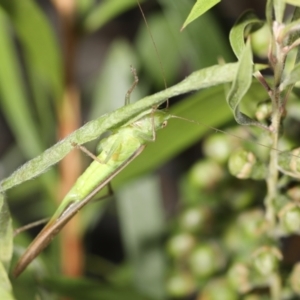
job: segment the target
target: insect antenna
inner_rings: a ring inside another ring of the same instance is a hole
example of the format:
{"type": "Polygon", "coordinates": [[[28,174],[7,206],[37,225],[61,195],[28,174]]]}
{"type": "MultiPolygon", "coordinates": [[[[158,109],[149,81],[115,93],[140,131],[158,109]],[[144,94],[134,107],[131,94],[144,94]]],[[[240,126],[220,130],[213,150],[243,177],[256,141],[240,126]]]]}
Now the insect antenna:
{"type": "MultiPolygon", "coordinates": [[[[182,120],[199,125],[203,126],[211,130],[213,130],[216,132],[222,133],[235,138],[245,141],[249,142],[249,141],[249,140],[238,135],[222,130],[215,127],[213,127],[201,122],[193,120],[178,116],[174,115],[170,115],[170,118],[173,118],[182,120]]],[[[254,143],[262,147],[266,148],[270,150],[277,151],[278,153],[282,153],[286,152],[286,150],[282,150],[275,148],[271,146],[266,145],[256,141],[250,141],[252,143],[254,143]]],[[[291,153],[290,156],[298,158],[300,158],[300,156],[291,153]]]]}
{"type": "MultiPolygon", "coordinates": [[[[152,32],[148,23],[146,17],[139,1],[140,0],[137,0],[137,3],[143,18],[145,23],[146,28],[150,36],[155,52],[159,62],[159,67],[160,67],[163,80],[165,89],[169,88],[168,87],[166,80],[165,71],[162,61],[162,60],[156,45],[152,32]]],[[[166,108],[170,107],[169,106],[169,99],[166,99],[166,108]]]]}

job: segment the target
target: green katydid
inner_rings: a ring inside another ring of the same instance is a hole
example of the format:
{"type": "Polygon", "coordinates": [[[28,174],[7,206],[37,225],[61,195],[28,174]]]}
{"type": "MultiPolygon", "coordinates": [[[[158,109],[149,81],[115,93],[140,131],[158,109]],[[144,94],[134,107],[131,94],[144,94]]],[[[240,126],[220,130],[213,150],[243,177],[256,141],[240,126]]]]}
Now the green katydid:
{"type": "MultiPolygon", "coordinates": [[[[73,187],[67,194],[58,208],[48,223],[31,244],[20,259],[14,271],[14,275],[18,276],[35,257],[50,243],[53,238],[70,219],[85,205],[91,200],[94,195],[104,187],[135,158],[143,151],[147,142],[155,141],[156,135],[156,131],[166,126],[169,118],[178,118],[163,111],[151,109],[144,112],[134,121],[124,125],[115,131],[111,135],[100,142],[101,153],[97,156],[91,164],[86,170],[78,179],[73,187]]],[[[130,94],[137,82],[137,76],[136,79],[126,98],[126,105],[128,102],[130,94]]],[[[87,152],[84,147],[78,146],[85,152],[87,152]]]]}

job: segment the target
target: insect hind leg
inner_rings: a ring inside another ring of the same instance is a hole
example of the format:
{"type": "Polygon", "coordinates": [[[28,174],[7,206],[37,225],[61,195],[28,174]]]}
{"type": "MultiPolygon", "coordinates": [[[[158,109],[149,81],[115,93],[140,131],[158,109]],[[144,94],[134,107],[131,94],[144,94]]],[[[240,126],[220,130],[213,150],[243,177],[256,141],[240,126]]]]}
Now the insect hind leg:
{"type": "Polygon", "coordinates": [[[103,200],[104,200],[115,195],[111,182],[110,181],[107,185],[107,188],[108,190],[106,194],[98,198],[93,199],[92,201],[93,203],[96,202],[103,200]]]}

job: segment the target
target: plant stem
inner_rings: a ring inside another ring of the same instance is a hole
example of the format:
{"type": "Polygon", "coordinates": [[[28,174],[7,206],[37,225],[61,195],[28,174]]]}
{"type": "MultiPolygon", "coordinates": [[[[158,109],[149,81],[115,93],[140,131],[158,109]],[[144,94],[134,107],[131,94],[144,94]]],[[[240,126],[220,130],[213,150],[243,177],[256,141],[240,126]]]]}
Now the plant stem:
{"type": "MultiPolygon", "coordinates": [[[[266,220],[269,222],[270,230],[274,229],[276,222],[276,218],[275,211],[273,203],[277,196],[278,176],[278,172],[277,168],[278,162],[278,152],[274,150],[270,150],[270,154],[269,169],[267,181],[267,187],[268,191],[267,196],[265,200],[266,212],[266,220]]],[[[272,148],[277,149],[278,145],[279,131],[281,114],[278,108],[273,114],[272,119],[272,126],[273,130],[271,135],[272,141],[272,148]]]]}
{"type": "Polygon", "coordinates": [[[281,298],[281,279],[278,273],[274,273],[271,277],[269,281],[270,288],[270,292],[271,298],[273,300],[280,300],[281,298]]]}
{"type": "MultiPolygon", "coordinates": [[[[272,111],[271,130],[272,148],[278,149],[278,144],[281,121],[282,113],[283,112],[282,105],[283,105],[279,88],[282,78],[286,56],[282,48],[282,44],[277,37],[280,32],[274,23],[273,34],[274,32],[274,41],[273,45],[272,58],[274,73],[274,88],[269,92],[272,102],[272,111]]],[[[269,226],[269,235],[274,236],[276,224],[276,212],[274,202],[278,195],[278,181],[279,175],[277,167],[278,165],[278,152],[271,150],[270,152],[269,171],[267,181],[267,195],[265,199],[266,215],[265,216],[269,226]]],[[[281,280],[279,275],[274,273],[269,282],[271,300],[281,300],[281,280]]]]}
{"type": "MultiPolygon", "coordinates": [[[[280,32],[274,23],[273,31],[274,35],[273,49],[271,52],[271,57],[270,62],[273,62],[274,76],[274,85],[273,89],[269,94],[271,98],[272,102],[272,110],[271,131],[272,148],[277,150],[278,144],[280,128],[282,112],[282,104],[279,86],[282,78],[285,63],[286,55],[282,48],[281,42],[278,42],[278,35],[280,32]]],[[[267,187],[268,191],[267,196],[265,200],[266,212],[266,219],[269,224],[270,232],[273,232],[276,224],[276,214],[274,206],[274,203],[273,203],[277,196],[278,178],[278,172],[277,168],[278,164],[278,152],[271,150],[270,155],[269,168],[269,172],[267,180],[267,187]]]]}

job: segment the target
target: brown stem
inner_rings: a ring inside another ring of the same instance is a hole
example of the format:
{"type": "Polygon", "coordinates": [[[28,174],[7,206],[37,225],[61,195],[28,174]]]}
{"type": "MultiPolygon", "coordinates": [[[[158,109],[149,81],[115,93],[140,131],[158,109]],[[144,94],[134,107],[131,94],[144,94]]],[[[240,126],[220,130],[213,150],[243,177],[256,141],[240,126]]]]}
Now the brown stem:
{"type": "MultiPolygon", "coordinates": [[[[68,135],[79,127],[81,123],[80,112],[80,100],[79,91],[75,81],[74,70],[77,41],[77,37],[74,28],[75,4],[75,0],[67,0],[63,1],[57,0],[52,0],[59,16],[64,63],[64,70],[65,84],[63,98],[58,103],[57,107],[59,127],[58,132],[59,140],[68,135]]],[[[82,270],[83,254],[81,237],[79,233],[79,217],[78,213],[65,227],[61,235],[61,248],[62,254],[61,259],[62,271],[64,275],[76,277],[82,275],[82,270]]],[[[81,172],[81,157],[79,151],[73,151],[61,161],[59,168],[61,177],[59,191],[59,199],[61,200],[73,185],[81,172]]]]}

